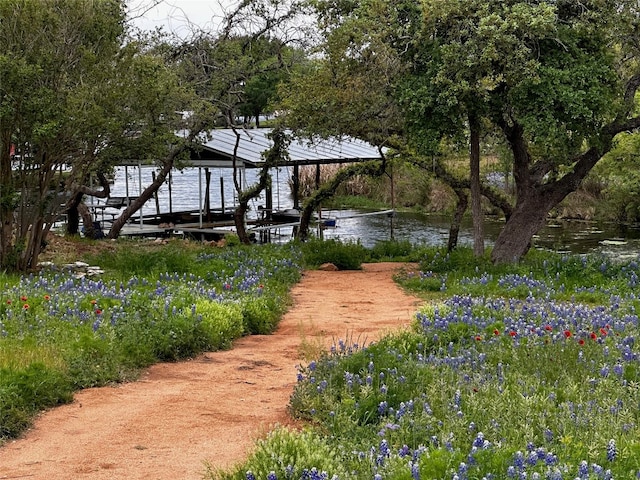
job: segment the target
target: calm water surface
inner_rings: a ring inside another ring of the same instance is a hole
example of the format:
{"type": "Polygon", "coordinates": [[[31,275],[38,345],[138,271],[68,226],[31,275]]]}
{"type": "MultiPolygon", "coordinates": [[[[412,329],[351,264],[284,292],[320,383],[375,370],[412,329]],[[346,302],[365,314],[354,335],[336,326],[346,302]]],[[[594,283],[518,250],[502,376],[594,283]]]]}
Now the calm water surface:
{"type": "MultiPolygon", "coordinates": [[[[414,213],[396,213],[393,218],[389,215],[362,215],[367,212],[352,210],[325,210],[320,214],[324,218],[336,219],[336,227],[323,230],[324,238],[336,238],[348,241],[359,241],[369,248],[379,241],[394,239],[429,245],[447,245],[450,217],[441,215],[429,215],[414,213]]],[[[587,222],[568,221],[564,222],[550,222],[534,239],[535,246],[556,251],[579,253],[599,252],[617,258],[636,258],[640,252],[640,228],[611,225],[597,225],[587,222]]],[[[188,210],[195,210],[203,200],[206,189],[204,170],[189,168],[179,172],[173,172],[170,203],[168,185],[162,185],[158,195],[158,202],[161,212],[188,210]]],[[[152,167],[129,167],[125,170],[122,166],[117,172],[111,195],[115,196],[136,195],[152,181],[152,167]]],[[[226,208],[233,207],[236,201],[231,169],[211,169],[210,200],[211,208],[220,208],[222,195],[226,208]]],[[[284,167],[272,173],[273,182],[274,208],[283,210],[293,207],[289,184],[291,172],[284,167]]],[[[489,219],[485,222],[486,247],[492,246],[502,226],[502,222],[489,219]]],[[[472,245],[472,233],[470,220],[466,220],[460,228],[459,245],[472,245]]],[[[247,170],[242,180],[245,185],[254,184],[258,171],[247,170]]],[[[264,195],[252,203],[250,216],[266,203],[264,195]]],[[[291,238],[291,229],[281,229],[275,239],[285,241],[291,238]]],[[[156,203],[150,200],[143,208],[143,214],[156,213],[156,203]]]]}

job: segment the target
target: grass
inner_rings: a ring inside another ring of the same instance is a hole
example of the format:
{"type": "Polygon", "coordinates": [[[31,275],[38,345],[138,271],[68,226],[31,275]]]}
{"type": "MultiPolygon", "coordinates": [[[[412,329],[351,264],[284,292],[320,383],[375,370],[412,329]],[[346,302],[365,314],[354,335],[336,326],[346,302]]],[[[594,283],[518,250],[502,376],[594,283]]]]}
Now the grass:
{"type": "Polygon", "coordinates": [[[299,257],[294,246],[275,246],[216,248],[193,242],[175,241],[161,246],[138,242],[101,243],[94,249],[88,248],[81,259],[104,268],[105,273],[95,278],[77,278],[74,272],[60,265],[78,258],[72,254],[88,246],[83,242],[57,258],[60,264],[27,276],[1,275],[2,296],[0,300],[0,441],[18,436],[40,410],[70,401],[73,390],[135,379],[142,368],[159,361],[171,361],[192,357],[204,351],[228,348],[233,339],[246,334],[272,332],[289,303],[288,290],[299,279],[301,267],[293,259],[299,257]]]}
{"type": "Polygon", "coordinates": [[[475,259],[467,249],[448,254],[434,249],[424,252],[419,272],[401,274],[397,280],[405,287],[429,298],[410,330],[386,336],[377,343],[362,347],[339,342],[332,351],[300,367],[298,383],[291,399],[291,412],[308,421],[309,428],[301,433],[281,429],[257,445],[255,453],[243,464],[232,470],[210,476],[220,479],[417,479],[593,479],[636,478],[640,473],[640,413],[638,406],[640,379],[638,336],[640,297],[637,281],[640,268],[636,262],[619,264],[602,257],[563,256],[534,251],[521,264],[493,267],[486,258],[475,259]],[[308,451],[323,452],[319,459],[308,451]]]}
{"type": "Polygon", "coordinates": [[[0,437],[12,438],[25,429],[39,410],[69,401],[74,389],[134,378],[139,369],[153,362],[189,357],[205,349],[225,348],[235,336],[271,330],[288,304],[288,288],[299,279],[300,268],[333,259],[353,269],[372,259],[413,259],[420,267],[402,272],[396,279],[403,287],[427,298],[409,330],[386,336],[375,344],[359,345],[340,340],[329,353],[319,354],[308,344],[306,355],[318,355],[301,367],[290,407],[292,413],[308,422],[301,432],[278,428],[257,444],[247,461],[226,472],[209,472],[216,479],[376,479],[453,479],[592,479],[637,478],[640,467],[640,374],[638,262],[616,263],[598,256],[564,256],[534,251],[520,264],[496,266],[464,249],[453,252],[390,243],[369,251],[356,244],[310,242],[304,245],[214,248],[188,243],[170,243],[151,254],[134,243],[108,247],[102,254],[85,258],[107,269],[101,279],[78,279],[61,268],[26,277],[0,277],[3,294],[0,310],[0,437]]]}

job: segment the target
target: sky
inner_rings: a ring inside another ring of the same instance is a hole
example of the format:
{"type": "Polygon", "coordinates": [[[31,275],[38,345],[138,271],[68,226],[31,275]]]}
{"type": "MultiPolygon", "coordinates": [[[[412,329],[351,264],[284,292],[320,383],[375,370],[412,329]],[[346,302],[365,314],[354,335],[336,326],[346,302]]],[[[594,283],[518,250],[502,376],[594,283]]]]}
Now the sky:
{"type": "Polygon", "coordinates": [[[134,18],[134,25],[144,30],[153,30],[157,27],[163,27],[165,31],[173,33],[182,38],[188,37],[193,28],[212,31],[215,30],[224,12],[228,10],[235,2],[229,0],[128,0],[127,4],[129,16],[134,18]]]}

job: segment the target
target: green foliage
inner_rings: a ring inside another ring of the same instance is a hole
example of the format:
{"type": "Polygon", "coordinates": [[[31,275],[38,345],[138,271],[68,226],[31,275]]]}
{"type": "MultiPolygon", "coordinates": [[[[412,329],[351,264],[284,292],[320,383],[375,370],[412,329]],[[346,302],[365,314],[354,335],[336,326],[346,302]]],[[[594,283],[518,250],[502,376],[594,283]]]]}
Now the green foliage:
{"type": "Polygon", "coordinates": [[[304,264],[311,268],[317,267],[325,263],[333,263],[340,270],[357,270],[361,269],[361,265],[367,257],[367,250],[360,243],[352,242],[344,242],[338,239],[320,240],[322,239],[313,238],[308,241],[300,243],[300,249],[302,253],[304,264]]]}
{"type": "Polygon", "coordinates": [[[406,257],[410,255],[413,249],[412,244],[408,241],[400,241],[392,240],[390,241],[380,241],[375,244],[371,251],[371,256],[374,258],[389,258],[387,259],[402,257],[406,257]]]}
{"type": "Polygon", "coordinates": [[[212,478],[219,480],[246,480],[249,471],[257,479],[266,479],[272,473],[278,478],[304,478],[304,471],[308,476],[313,468],[318,475],[322,472],[327,472],[331,478],[335,475],[339,478],[348,478],[348,472],[340,460],[339,451],[321,436],[311,430],[306,430],[299,432],[280,427],[269,433],[267,438],[258,442],[254,451],[242,467],[229,472],[209,472],[212,478]]]}
{"type": "Polygon", "coordinates": [[[640,221],[640,188],[639,159],[637,153],[640,146],[640,137],[636,134],[623,133],[616,137],[615,146],[595,168],[591,177],[604,184],[603,199],[599,206],[600,211],[599,216],[604,219],[619,222],[627,222],[631,223],[640,221]]]}
{"type": "MultiPolygon", "coordinates": [[[[299,380],[289,403],[295,415],[310,421],[318,437],[332,446],[349,479],[392,478],[396,479],[487,478],[512,478],[517,471],[528,477],[555,478],[590,476],[632,478],[640,468],[637,458],[639,418],[636,403],[640,370],[636,368],[638,323],[638,262],[617,263],[599,256],[571,256],[532,251],[519,265],[495,266],[464,251],[447,255],[433,249],[422,263],[447,279],[439,303],[430,303],[419,309],[413,329],[387,335],[376,343],[364,347],[339,341],[330,352],[300,368],[299,380]]],[[[233,479],[252,471],[259,479],[272,470],[280,478],[305,478],[297,472],[317,466],[290,452],[293,447],[303,452],[316,447],[316,439],[298,435],[299,444],[267,439],[258,448],[268,451],[259,467],[249,462],[233,469],[233,479]]]]}
{"type": "Polygon", "coordinates": [[[415,262],[421,260],[426,250],[422,247],[414,245],[409,240],[391,240],[387,241],[378,241],[370,250],[369,254],[371,259],[377,261],[415,262]]]}
{"type": "Polygon", "coordinates": [[[204,249],[200,244],[177,241],[170,242],[166,245],[153,245],[145,240],[124,240],[119,241],[118,252],[114,255],[112,250],[107,250],[94,254],[90,254],[85,258],[88,263],[101,266],[101,268],[125,278],[136,276],[156,275],[166,272],[202,274],[202,265],[196,261],[195,253],[204,249]]]}
{"type": "MultiPolygon", "coordinates": [[[[246,332],[243,324],[244,314],[243,309],[237,305],[233,304],[225,304],[215,301],[199,299],[195,305],[195,313],[201,318],[201,322],[198,326],[198,331],[194,332],[196,337],[200,337],[202,344],[199,348],[200,351],[207,350],[215,350],[227,348],[231,347],[231,340],[239,337],[246,332]]],[[[279,314],[274,323],[280,318],[279,314]]]]}
{"type": "Polygon", "coordinates": [[[68,376],[39,362],[34,362],[24,368],[0,368],[0,439],[16,437],[29,426],[34,415],[41,409],[51,407],[71,401],[73,388],[68,376]]]}
{"type": "Polygon", "coordinates": [[[0,440],[18,435],[41,409],[69,400],[71,392],[76,389],[135,379],[141,368],[159,361],[171,361],[192,357],[200,353],[229,347],[234,339],[249,333],[271,333],[288,305],[288,290],[300,277],[300,267],[292,260],[300,255],[295,247],[273,245],[226,248],[214,248],[190,242],[176,242],[162,246],[124,241],[111,244],[104,254],[91,256],[91,263],[99,263],[106,271],[101,279],[75,278],[71,273],[54,268],[27,277],[1,275],[0,324],[0,440]]]}
{"type": "Polygon", "coordinates": [[[263,296],[247,298],[242,301],[241,307],[244,326],[244,333],[249,334],[259,334],[263,335],[273,333],[281,316],[286,310],[287,304],[281,295],[269,294],[264,293],[263,296]]]}

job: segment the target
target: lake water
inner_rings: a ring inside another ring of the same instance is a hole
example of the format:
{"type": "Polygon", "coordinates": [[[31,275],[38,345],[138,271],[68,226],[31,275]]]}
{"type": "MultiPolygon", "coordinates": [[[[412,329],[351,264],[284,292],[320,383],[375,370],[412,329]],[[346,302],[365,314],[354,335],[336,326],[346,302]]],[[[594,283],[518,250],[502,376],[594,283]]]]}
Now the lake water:
{"type": "MultiPolygon", "coordinates": [[[[325,228],[322,233],[325,238],[336,238],[347,241],[358,241],[369,248],[381,240],[408,240],[414,243],[429,245],[447,245],[450,216],[398,212],[392,217],[386,214],[370,215],[366,212],[351,210],[322,210],[321,217],[336,219],[336,228],[325,228]]],[[[611,225],[597,225],[587,222],[568,221],[564,222],[549,222],[534,239],[535,246],[556,251],[579,253],[599,252],[617,258],[637,257],[640,252],[640,228],[611,225]]],[[[204,170],[189,168],[179,172],[173,172],[170,203],[168,185],[162,185],[158,195],[158,202],[161,212],[195,210],[202,201],[206,187],[204,170]]],[[[152,167],[127,167],[119,167],[112,189],[111,196],[135,196],[152,181],[152,167]]],[[[235,205],[235,194],[231,169],[213,169],[211,171],[210,202],[212,208],[220,208],[223,194],[226,209],[235,205]]],[[[273,208],[285,210],[293,206],[289,184],[291,173],[287,168],[280,168],[272,173],[273,183],[273,208]]],[[[486,218],[485,227],[486,246],[492,246],[502,226],[502,222],[486,218]]],[[[467,219],[462,224],[459,236],[459,245],[473,245],[471,222],[467,219]]],[[[259,206],[264,206],[266,202],[263,196],[250,204],[250,215],[254,218],[259,206]]],[[[291,238],[291,228],[278,230],[275,239],[285,241],[291,238]]],[[[247,170],[243,183],[250,185],[256,181],[257,170],[247,170]]],[[[143,208],[142,215],[156,213],[155,201],[149,201],[143,208]]]]}

